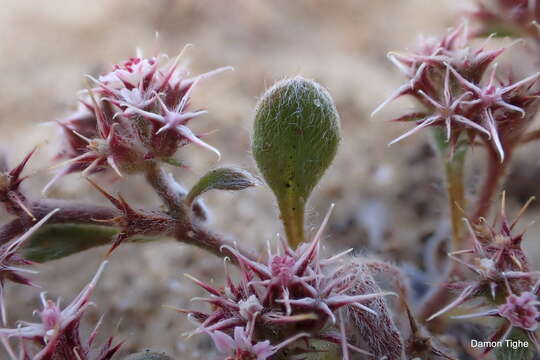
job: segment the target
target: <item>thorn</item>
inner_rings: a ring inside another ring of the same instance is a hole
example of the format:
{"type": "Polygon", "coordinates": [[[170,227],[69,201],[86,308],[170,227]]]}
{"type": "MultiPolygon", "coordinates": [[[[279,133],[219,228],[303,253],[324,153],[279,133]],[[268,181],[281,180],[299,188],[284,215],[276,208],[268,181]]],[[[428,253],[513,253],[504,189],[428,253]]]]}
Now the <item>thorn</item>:
{"type": "Polygon", "coordinates": [[[101,187],[99,185],[89,178],[84,178],[96,189],[105,197],[116,207],[121,210],[123,209],[123,205],[122,202],[117,199],[107,192],[101,187]]]}
{"type": "Polygon", "coordinates": [[[13,199],[17,205],[19,205],[24,212],[34,221],[36,221],[36,217],[33,214],[19,197],[15,194],[10,194],[13,199]]]}
{"type": "Polygon", "coordinates": [[[535,196],[531,196],[525,204],[518,212],[518,213],[512,222],[510,226],[510,230],[512,230],[517,223],[521,217],[525,212],[531,203],[535,200],[535,196]]]}

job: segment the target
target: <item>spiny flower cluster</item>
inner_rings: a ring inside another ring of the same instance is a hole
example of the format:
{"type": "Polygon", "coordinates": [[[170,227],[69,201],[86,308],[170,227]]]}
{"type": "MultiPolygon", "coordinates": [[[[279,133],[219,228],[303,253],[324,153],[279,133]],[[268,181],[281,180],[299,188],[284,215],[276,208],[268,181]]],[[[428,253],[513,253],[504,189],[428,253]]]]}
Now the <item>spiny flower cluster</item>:
{"type": "Polygon", "coordinates": [[[399,88],[372,113],[375,114],[392,100],[404,95],[411,95],[423,105],[424,110],[412,112],[399,117],[393,121],[413,121],[417,126],[394,140],[390,144],[395,143],[426,127],[444,127],[447,139],[453,149],[463,133],[471,143],[478,136],[497,152],[500,159],[504,161],[506,144],[522,133],[538,109],[537,92],[535,85],[540,72],[518,81],[510,77],[504,81],[498,79],[497,64],[491,64],[506,49],[486,50],[485,45],[478,48],[469,47],[469,38],[466,23],[440,38],[421,38],[416,52],[409,54],[388,54],[389,59],[409,80],[399,88]],[[492,65],[489,75],[485,76],[486,70],[492,65]]]}
{"type": "Polygon", "coordinates": [[[77,112],[58,122],[63,132],[63,147],[57,156],[57,160],[62,160],[59,171],[44,189],[45,194],[61,176],[73,172],[81,172],[86,175],[111,169],[119,176],[141,170],[148,161],[157,160],[174,162],[173,156],[180,147],[192,143],[213,151],[219,156],[219,151],[206,143],[187,126],[191,120],[207,112],[203,110],[191,111],[189,105],[192,93],[199,81],[232,68],[226,66],[207,73],[191,77],[185,68],[179,64],[180,55],[171,61],[163,54],[145,59],[139,52],[136,57],[114,66],[112,72],[95,78],[88,76],[95,85],[84,92],[77,112]]]}
{"type": "Polygon", "coordinates": [[[18,165],[11,169],[9,167],[7,158],[4,154],[0,154],[0,200],[7,212],[13,215],[18,216],[24,215],[35,221],[34,217],[29,208],[27,198],[20,189],[21,184],[28,176],[21,176],[30,159],[35,152],[37,148],[35,148],[28,153],[18,165]]]}
{"type": "Polygon", "coordinates": [[[42,309],[36,312],[40,318],[40,322],[31,323],[21,321],[18,327],[13,329],[5,328],[0,330],[0,336],[7,352],[13,360],[45,360],[62,359],[85,360],[110,360],[120,348],[121,344],[113,345],[113,339],[109,338],[103,345],[94,350],[93,346],[101,320],[89,336],[83,340],[79,328],[81,319],[86,309],[92,304],[89,299],[96,284],[107,263],[103,262],[95,275],[88,285],[71,302],[61,310],[60,301],[54,302],[45,298],[44,292],[41,295],[42,309]],[[20,341],[20,350],[17,356],[9,341],[12,338],[20,341]]]}
{"type": "Polygon", "coordinates": [[[229,357],[233,359],[264,359],[284,346],[280,345],[273,347],[269,343],[257,341],[260,339],[271,339],[288,344],[300,337],[306,337],[306,345],[312,338],[342,345],[345,353],[350,349],[360,352],[367,353],[349,344],[344,331],[345,324],[341,323],[339,311],[347,307],[354,307],[373,314],[378,314],[363,303],[392,293],[381,293],[360,294],[355,292],[358,282],[362,281],[357,264],[341,261],[349,251],[322,260],[320,254],[320,243],[323,229],[328,219],[328,214],[318,232],[310,243],[305,243],[295,250],[283,243],[276,254],[268,247],[267,260],[263,262],[248,259],[233,248],[227,248],[236,258],[240,266],[240,282],[236,285],[227,272],[225,288],[220,289],[190,277],[195,282],[209,293],[210,297],[193,299],[211,304],[214,310],[209,313],[181,309],[200,324],[195,332],[210,334],[220,352],[230,352],[235,349],[251,352],[252,357],[229,357]],[[259,348],[264,348],[264,357],[257,352],[259,348]]]}
{"type": "Polygon", "coordinates": [[[491,340],[504,340],[515,326],[529,333],[529,338],[540,350],[540,344],[534,332],[540,323],[540,313],[536,307],[540,304],[538,300],[540,281],[535,283],[535,279],[540,278],[540,272],[530,271],[528,260],[521,246],[525,231],[515,233],[514,229],[518,221],[532,200],[529,200],[512,221],[507,218],[505,208],[505,198],[503,193],[501,212],[493,225],[489,226],[484,219],[480,219],[479,223],[472,225],[469,220],[465,219],[473,242],[473,248],[449,253],[450,257],[472,271],[475,275],[471,280],[458,282],[450,284],[452,288],[461,290],[460,295],[449,304],[439,311],[431,316],[428,320],[435,318],[473,299],[482,299],[484,304],[492,304],[504,299],[502,304],[495,309],[491,309],[480,313],[458,316],[454,318],[470,318],[482,316],[497,316],[508,320],[501,329],[495,333],[496,339],[491,340]]]}

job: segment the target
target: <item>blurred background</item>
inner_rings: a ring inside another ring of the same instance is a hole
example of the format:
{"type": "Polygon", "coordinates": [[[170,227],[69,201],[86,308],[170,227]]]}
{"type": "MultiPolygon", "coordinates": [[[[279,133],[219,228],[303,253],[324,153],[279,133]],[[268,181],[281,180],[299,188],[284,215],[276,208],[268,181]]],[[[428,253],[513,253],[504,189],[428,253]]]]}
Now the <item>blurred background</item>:
{"type": "MultiPolygon", "coordinates": [[[[24,186],[37,197],[52,173],[47,168],[56,149],[56,127],[38,124],[63,117],[76,108],[77,91],[85,86],[84,75],[108,72],[112,65],[134,55],[137,46],[150,56],[160,50],[174,57],[188,42],[194,44],[187,54],[192,75],[229,64],[236,69],[204,81],[193,94],[193,103],[211,112],[192,123],[197,132],[215,131],[205,139],[222,151],[221,164],[235,164],[256,172],[250,153],[250,133],[253,108],[259,95],[275,81],[294,74],[316,79],[330,90],[342,118],[344,140],[335,162],[312,197],[309,212],[310,225],[315,230],[332,201],[337,204],[327,235],[327,246],[335,250],[353,247],[362,253],[390,260],[411,269],[426,267],[417,251],[428,238],[446,230],[440,218],[447,209],[437,161],[424,134],[390,147],[385,145],[408,127],[384,122],[411,104],[404,99],[371,119],[369,113],[404,80],[385,58],[388,51],[403,51],[413,46],[419,33],[440,35],[460,19],[468,1],[439,0],[249,1],[111,0],[79,1],[50,0],[45,2],[2,1],[0,15],[0,147],[9,153],[12,164],[18,162],[35,144],[43,144],[29,166],[36,173],[24,186]]],[[[124,353],[150,348],[184,359],[206,359],[211,344],[205,335],[186,339],[182,334],[194,329],[194,324],[162,305],[191,308],[190,298],[203,293],[182,275],[186,272],[205,280],[221,281],[223,261],[194,248],[169,241],[136,246],[124,244],[114,255],[93,298],[97,305],[86,316],[93,323],[104,312],[107,320],[101,336],[115,332],[125,342],[124,353]]],[[[238,193],[214,192],[204,196],[212,212],[212,227],[236,237],[240,243],[259,248],[281,230],[271,192],[263,186],[238,193]]],[[[53,299],[60,296],[68,301],[91,279],[106,249],[100,248],[40,266],[36,279],[53,299]]],[[[518,154],[509,185],[510,206],[514,208],[536,192],[540,170],[536,148],[532,145],[518,154]]],[[[197,148],[186,147],[177,154],[190,168],[171,170],[184,185],[188,186],[215,164],[212,156],[197,148]]],[[[30,320],[41,290],[8,285],[8,314],[12,325],[15,319],[30,320]]],[[[98,181],[112,192],[120,191],[132,204],[147,206],[159,203],[141,179],[135,176],[119,182],[98,181]]],[[[49,197],[74,198],[104,204],[103,199],[76,173],[60,181],[49,197]]],[[[470,169],[471,196],[481,173],[482,150],[473,153],[470,169]]],[[[538,225],[529,232],[526,245],[534,251],[538,225]]],[[[527,215],[528,219],[539,215],[535,206],[527,215]]]]}

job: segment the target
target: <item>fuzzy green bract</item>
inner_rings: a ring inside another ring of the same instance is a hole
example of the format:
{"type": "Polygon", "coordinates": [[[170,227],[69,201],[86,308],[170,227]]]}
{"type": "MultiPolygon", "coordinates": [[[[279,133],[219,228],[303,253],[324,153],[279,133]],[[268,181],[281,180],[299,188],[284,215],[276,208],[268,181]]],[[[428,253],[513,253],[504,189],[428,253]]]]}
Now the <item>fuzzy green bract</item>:
{"type": "Polygon", "coordinates": [[[316,82],[299,77],[281,80],[265,92],[257,106],[255,114],[252,151],[258,167],[265,180],[276,196],[289,243],[294,247],[304,241],[304,211],[305,205],[312,191],[334,158],[341,138],[339,116],[333,101],[328,91],[316,82]]]}
{"type": "Polygon", "coordinates": [[[199,179],[187,195],[185,200],[187,204],[192,205],[193,202],[197,197],[210,190],[216,189],[221,190],[242,190],[257,185],[257,180],[248,172],[242,169],[231,167],[226,167],[212,170],[199,179]]]}

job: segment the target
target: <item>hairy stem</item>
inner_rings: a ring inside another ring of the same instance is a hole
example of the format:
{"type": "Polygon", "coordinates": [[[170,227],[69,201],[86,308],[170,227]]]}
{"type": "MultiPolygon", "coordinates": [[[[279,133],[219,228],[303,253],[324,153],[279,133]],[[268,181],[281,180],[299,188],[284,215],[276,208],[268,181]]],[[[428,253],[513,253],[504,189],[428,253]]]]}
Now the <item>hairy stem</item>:
{"type": "Polygon", "coordinates": [[[196,208],[201,206],[196,201],[190,213],[184,202],[186,192],[182,186],[176,182],[172,175],[168,174],[158,165],[154,163],[147,168],[146,177],[148,182],[167,206],[172,216],[178,220],[173,236],[179,241],[199,247],[220,256],[228,256],[236,263],[236,259],[226,247],[231,247],[235,248],[242,254],[251,259],[257,258],[248,251],[240,248],[234,241],[226,238],[220,234],[212,232],[199,221],[198,208],[196,208]]]}
{"type": "Polygon", "coordinates": [[[177,225],[174,236],[176,240],[184,243],[193,245],[208,251],[220,257],[229,257],[234,263],[238,263],[236,257],[229,251],[227,247],[234,248],[241,254],[247,258],[255,261],[257,257],[254,253],[243,248],[234,240],[212,231],[198,221],[194,221],[186,222],[185,223],[181,222],[177,225]]]}
{"type": "MultiPolygon", "coordinates": [[[[159,165],[152,163],[147,169],[145,174],[148,182],[168,208],[170,215],[177,219],[183,218],[187,216],[188,209],[184,201],[187,192],[182,185],[175,181],[172,175],[164,171],[159,165]]],[[[200,220],[205,221],[208,217],[207,211],[201,200],[197,199],[191,206],[192,213],[200,220]]]]}
{"type": "Polygon", "coordinates": [[[186,193],[185,189],[173,179],[171,175],[165,172],[160,166],[155,163],[148,166],[145,174],[148,182],[168,208],[172,217],[178,218],[183,218],[187,216],[187,210],[183,200],[186,193]]]}
{"type": "Polygon", "coordinates": [[[280,214],[287,237],[288,243],[292,248],[296,248],[305,241],[304,223],[305,205],[303,199],[297,199],[291,198],[286,201],[279,202],[280,214]]]}
{"type": "MultiPolygon", "coordinates": [[[[102,222],[96,222],[96,220],[107,220],[119,215],[117,210],[109,207],[62,200],[52,200],[46,199],[32,203],[31,210],[36,219],[39,220],[52,211],[58,208],[60,209],[49,221],[46,226],[63,224],[71,228],[75,225],[100,225],[105,228],[102,222]]],[[[238,246],[235,241],[209,230],[206,226],[196,219],[184,219],[178,221],[174,229],[167,233],[155,238],[172,237],[178,241],[196,246],[206,250],[221,257],[233,255],[223,246],[235,247],[242,254],[248,258],[253,259],[257,258],[254,254],[238,246]]],[[[25,232],[34,222],[29,218],[18,218],[0,227],[0,239],[1,243],[7,242],[25,232]]],[[[104,245],[99,236],[98,236],[94,246],[104,245]]],[[[86,244],[80,251],[93,247],[86,244]]],[[[236,262],[235,258],[231,257],[232,262],[236,262]]],[[[68,255],[78,251],[71,251],[68,255]]],[[[114,234],[111,232],[111,239],[114,234]]]]}

